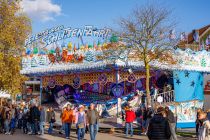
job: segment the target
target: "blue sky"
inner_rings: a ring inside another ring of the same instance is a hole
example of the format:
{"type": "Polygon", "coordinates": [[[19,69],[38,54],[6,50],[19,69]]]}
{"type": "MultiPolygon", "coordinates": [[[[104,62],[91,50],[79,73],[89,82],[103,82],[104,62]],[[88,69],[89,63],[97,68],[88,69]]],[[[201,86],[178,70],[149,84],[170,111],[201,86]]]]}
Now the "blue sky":
{"type": "MultiPolygon", "coordinates": [[[[44,30],[44,29],[53,27],[59,25],[63,25],[71,27],[84,27],[84,25],[93,25],[97,27],[117,27],[116,20],[120,17],[126,17],[131,11],[133,7],[134,9],[137,5],[140,6],[144,5],[149,0],[34,0],[32,1],[37,1],[37,6],[42,8],[33,11],[29,6],[27,6],[31,0],[23,0],[25,3],[24,7],[29,7],[26,11],[32,19],[33,33],[37,33],[44,30]],[[41,3],[45,1],[49,5],[45,6],[46,4],[41,3]]],[[[158,3],[163,5],[167,7],[173,11],[173,16],[178,23],[176,30],[188,32],[192,31],[194,29],[210,24],[210,0],[158,0],[158,3]]],[[[157,0],[154,0],[149,2],[151,3],[153,2],[157,3],[157,0]]]]}

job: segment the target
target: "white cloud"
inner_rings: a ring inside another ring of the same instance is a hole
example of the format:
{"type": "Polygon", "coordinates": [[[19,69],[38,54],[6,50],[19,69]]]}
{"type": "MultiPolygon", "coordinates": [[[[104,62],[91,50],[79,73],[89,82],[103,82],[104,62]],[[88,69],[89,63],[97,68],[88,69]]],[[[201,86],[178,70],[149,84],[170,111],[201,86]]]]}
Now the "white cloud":
{"type": "Polygon", "coordinates": [[[61,15],[61,7],[59,5],[55,4],[53,4],[51,0],[24,0],[20,2],[21,6],[21,7],[23,11],[23,12],[27,13],[30,18],[31,16],[31,18],[36,20],[47,21],[54,20],[54,17],[60,15],[61,15]]]}

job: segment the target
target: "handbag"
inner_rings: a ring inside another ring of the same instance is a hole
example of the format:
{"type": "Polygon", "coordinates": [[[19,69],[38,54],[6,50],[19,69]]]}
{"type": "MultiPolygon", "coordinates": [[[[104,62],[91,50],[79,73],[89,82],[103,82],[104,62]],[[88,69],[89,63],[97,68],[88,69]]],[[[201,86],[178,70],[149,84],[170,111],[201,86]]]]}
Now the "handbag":
{"type": "Polygon", "coordinates": [[[85,124],[83,123],[79,123],[78,126],[78,128],[85,128],[85,124]]]}
{"type": "Polygon", "coordinates": [[[51,119],[50,123],[55,123],[57,121],[55,119],[51,119]]]}

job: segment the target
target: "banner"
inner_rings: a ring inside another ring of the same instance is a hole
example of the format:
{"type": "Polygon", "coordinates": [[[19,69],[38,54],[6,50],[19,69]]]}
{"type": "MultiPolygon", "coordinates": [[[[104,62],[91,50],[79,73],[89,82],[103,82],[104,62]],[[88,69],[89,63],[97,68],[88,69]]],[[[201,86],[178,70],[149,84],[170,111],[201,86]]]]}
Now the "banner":
{"type": "Polygon", "coordinates": [[[173,71],[174,82],[175,100],[177,102],[182,102],[194,100],[204,100],[203,80],[203,74],[199,72],[180,71],[179,71],[173,71]]]}

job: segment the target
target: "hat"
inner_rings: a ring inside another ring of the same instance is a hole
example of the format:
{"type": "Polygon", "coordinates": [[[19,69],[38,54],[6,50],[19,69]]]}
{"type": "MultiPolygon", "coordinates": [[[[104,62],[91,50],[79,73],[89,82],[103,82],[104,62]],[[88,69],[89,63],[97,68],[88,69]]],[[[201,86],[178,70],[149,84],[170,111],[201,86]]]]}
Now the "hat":
{"type": "Polygon", "coordinates": [[[129,105],[128,108],[131,109],[133,107],[129,105]]]}
{"type": "Polygon", "coordinates": [[[79,105],[80,106],[77,108],[81,109],[79,108],[84,108],[84,106],[83,105],[79,105]]]}
{"type": "Polygon", "coordinates": [[[91,103],[90,106],[92,105],[96,105],[93,103],[91,103]]]}

